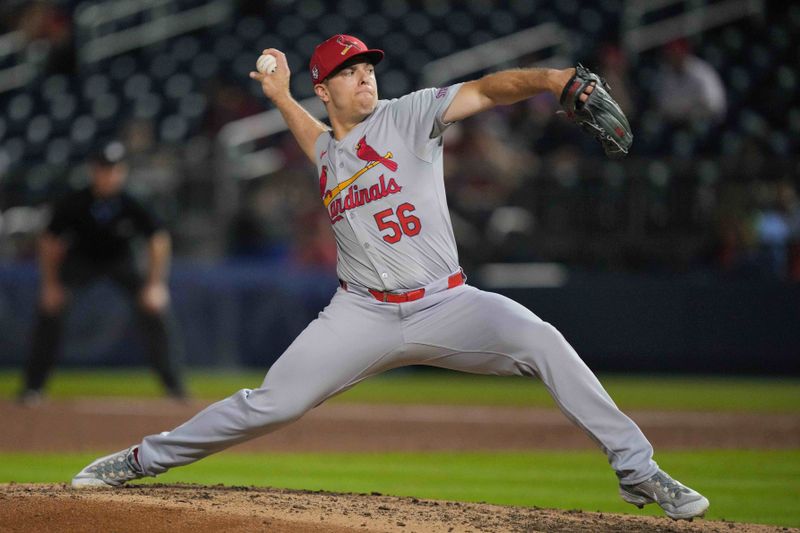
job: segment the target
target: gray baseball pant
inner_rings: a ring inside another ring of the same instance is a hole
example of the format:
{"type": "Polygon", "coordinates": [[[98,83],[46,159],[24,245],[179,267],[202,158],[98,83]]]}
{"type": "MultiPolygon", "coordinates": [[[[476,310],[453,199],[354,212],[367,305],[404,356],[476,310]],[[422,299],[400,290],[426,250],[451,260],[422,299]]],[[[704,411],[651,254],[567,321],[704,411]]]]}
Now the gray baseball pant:
{"type": "Polygon", "coordinates": [[[587,366],[559,332],[523,306],[503,296],[464,285],[446,290],[446,279],[427,287],[425,298],[402,304],[380,302],[359,288],[338,289],[328,306],[311,322],[269,370],[259,389],[244,389],[212,405],[172,431],[146,437],[140,445],[139,459],[146,475],[158,475],[174,467],[190,463],[241,442],[272,432],[294,421],[319,404],[367,378],[393,368],[411,365],[426,365],[479,374],[540,377],[564,414],[599,444],[622,483],[635,484],[651,477],[657,470],[652,447],[635,423],[620,411],[587,366]]]}

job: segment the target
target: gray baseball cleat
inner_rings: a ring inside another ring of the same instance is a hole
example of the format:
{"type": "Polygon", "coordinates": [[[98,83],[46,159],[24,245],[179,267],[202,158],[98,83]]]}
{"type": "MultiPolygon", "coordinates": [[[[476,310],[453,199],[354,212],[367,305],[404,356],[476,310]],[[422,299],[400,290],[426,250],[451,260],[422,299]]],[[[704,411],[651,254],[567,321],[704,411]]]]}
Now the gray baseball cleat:
{"type": "Polygon", "coordinates": [[[138,462],[136,445],[132,447],[98,459],[87,466],[72,478],[71,485],[75,488],[91,488],[119,486],[128,481],[141,478],[145,476],[138,462]]]}
{"type": "Polygon", "coordinates": [[[673,479],[663,470],[659,470],[656,474],[643,482],[633,485],[620,485],[619,493],[623,500],[640,508],[649,503],[657,503],[664,511],[667,516],[675,520],[682,519],[689,520],[693,518],[703,516],[709,506],[709,501],[704,496],[673,479]]]}

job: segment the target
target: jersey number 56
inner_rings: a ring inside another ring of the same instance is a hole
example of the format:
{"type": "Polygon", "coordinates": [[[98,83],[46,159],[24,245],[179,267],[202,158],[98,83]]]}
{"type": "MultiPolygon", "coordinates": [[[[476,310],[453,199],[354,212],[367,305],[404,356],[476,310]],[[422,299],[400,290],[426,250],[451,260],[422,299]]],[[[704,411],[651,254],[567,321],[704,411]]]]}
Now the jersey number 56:
{"type": "Polygon", "coordinates": [[[419,218],[411,214],[409,214],[415,211],[415,206],[410,203],[403,203],[396,208],[396,217],[397,221],[394,220],[395,212],[391,209],[386,209],[373,215],[380,231],[389,230],[388,234],[383,235],[383,240],[390,244],[396,243],[401,239],[403,235],[410,236],[414,236],[420,233],[421,229],[421,222],[419,218]]]}

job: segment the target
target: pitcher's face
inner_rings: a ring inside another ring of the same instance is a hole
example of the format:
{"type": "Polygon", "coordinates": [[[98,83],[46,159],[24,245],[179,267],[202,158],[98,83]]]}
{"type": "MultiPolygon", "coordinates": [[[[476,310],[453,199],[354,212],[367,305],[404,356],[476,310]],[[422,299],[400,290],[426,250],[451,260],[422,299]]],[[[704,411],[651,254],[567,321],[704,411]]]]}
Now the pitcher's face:
{"type": "Polygon", "coordinates": [[[322,83],[317,85],[317,93],[324,102],[334,109],[328,112],[335,112],[341,115],[366,117],[374,111],[378,101],[377,84],[374,65],[365,60],[361,60],[345,66],[330,76],[322,83]]]}

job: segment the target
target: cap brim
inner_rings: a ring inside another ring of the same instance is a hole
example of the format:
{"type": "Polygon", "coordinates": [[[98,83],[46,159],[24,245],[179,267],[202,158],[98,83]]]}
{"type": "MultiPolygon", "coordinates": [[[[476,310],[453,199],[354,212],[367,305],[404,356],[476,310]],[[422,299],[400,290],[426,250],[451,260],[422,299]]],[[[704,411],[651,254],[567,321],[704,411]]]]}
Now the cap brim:
{"type": "Polygon", "coordinates": [[[315,83],[321,83],[337,73],[348,64],[352,64],[353,60],[357,58],[364,58],[373,65],[375,65],[382,61],[385,55],[383,51],[379,49],[369,49],[349,56],[333,69],[321,80],[315,83]]]}
{"type": "Polygon", "coordinates": [[[384,57],[384,52],[379,49],[371,49],[359,53],[351,57],[362,56],[367,56],[369,61],[374,65],[379,63],[384,57]]]}

